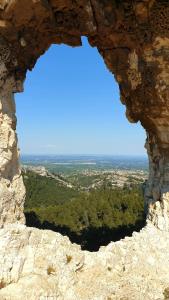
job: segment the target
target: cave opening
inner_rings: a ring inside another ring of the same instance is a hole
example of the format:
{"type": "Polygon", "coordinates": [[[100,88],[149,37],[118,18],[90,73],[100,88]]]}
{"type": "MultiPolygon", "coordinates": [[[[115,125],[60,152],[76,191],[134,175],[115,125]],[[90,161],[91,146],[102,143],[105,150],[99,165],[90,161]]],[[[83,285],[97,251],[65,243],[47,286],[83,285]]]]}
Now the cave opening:
{"type": "MultiPolygon", "coordinates": [[[[131,125],[125,118],[125,107],[121,105],[118,86],[113,76],[106,68],[102,59],[96,49],[89,46],[86,38],[83,38],[83,47],[74,49],[67,46],[53,46],[40,58],[33,71],[27,77],[24,94],[16,96],[19,138],[21,151],[23,177],[27,192],[25,207],[26,222],[27,226],[53,230],[69,237],[71,241],[80,244],[83,250],[96,251],[102,246],[106,245],[111,241],[116,241],[130,235],[135,231],[139,231],[145,224],[145,219],[142,190],[142,182],[139,187],[134,183],[129,186],[125,185],[121,188],[115,188],[104,179],[104,184],[96,190],[88,189],[84,185],[81,192],[74,191],[72,181],[67,183],[73,187],[64,186],[62,192],[60,186],[55,185],[59,191],[57,196],[54,181],[60,179],[69,181],[76,167],[79,175],[85,165],[85,172],[89,173],[96,172],[93,166],[96,156],[117,157],[116,170],[118,164],[122,164],[123,169],[129,169],[140,160],[141,168],[146,169],[146,161],[142,157],[146,153],[142,146],[145,139],[145,133],[140,125],[131,125]],[[40,165],[47,169],[46,177],[34,172],[40,165]],[[78,155],[86,161],[77,166],[78,155]],[[74,169],[70,167],[70,155],[73,157],[74,169]],[[64,159],[69,156],[67,167],[64,159]],[[56,156],[59,157],[59,163],[55,162],[56,156]],[[28,169],[31,164],[35,169],[28,169]],[[129,163],[125,160],[130,156],[129,163]],[[123,163],[119,160],[123,158],[123,163]]],[[[84,182],[84,175],[79,179],[84,182]]]]}

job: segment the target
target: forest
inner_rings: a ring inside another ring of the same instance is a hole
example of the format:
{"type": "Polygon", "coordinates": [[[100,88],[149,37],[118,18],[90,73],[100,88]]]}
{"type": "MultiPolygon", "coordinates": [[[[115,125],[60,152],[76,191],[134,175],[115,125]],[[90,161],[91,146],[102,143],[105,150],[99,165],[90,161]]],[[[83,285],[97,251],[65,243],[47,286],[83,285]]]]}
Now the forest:
{"type": "Polygon", "coordinates": [[[133,231],[139,231],[145,224],[145,218],[143,196],[143,187],[140,185],[133,185],[132,188],[124,187],[123,189],[119,188],[113,188],[105,183],[101,188],[87,192],[83,192],[76,189],[71,189],[67,187],[59,185],[54,179],[41,176],[32,172],[28,172],[24,177],[24,182],[26,187],[27,193],[25,204],[25,213],[27,225],[43,229],[50,229],[61,233],[68,236],[71,241],[80,244],[82,248],[91,251],[97,251],[100,246],[106,245],[111,241],[116,241],[126,236],[130,236],[133,231]]]}

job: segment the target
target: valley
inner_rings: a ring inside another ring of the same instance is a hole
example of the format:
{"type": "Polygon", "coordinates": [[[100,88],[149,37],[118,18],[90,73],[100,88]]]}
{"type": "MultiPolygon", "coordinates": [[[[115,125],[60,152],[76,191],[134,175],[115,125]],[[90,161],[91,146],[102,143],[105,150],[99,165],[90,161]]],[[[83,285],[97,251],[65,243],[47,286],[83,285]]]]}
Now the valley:
{"type": "Polygon", "coordinates": [[[25,205],[25,213],[28,226],[37,227],[43,229],[50,229],[61,233],[68,236],[72,242],[80,244],[82,248],[92,251],[98,250],[101,245],[105,245],[109,242],[119,240],[127,235],[130,236],[133,231],[138,231],[145,225],[145,218],[143,198],[144,183],[148,177],[148,173],[146,168],[139,169],[137,164],[133,167],[129,167],[129,161],[122,161],[113,167],[110,163],[102,163],[97,157],[97,163],[92,162],[92,164],[86,163],[82,160],[75,163],[66,162],[62,163],[45,161],[35,161],[27,162],[22,165],[22,172],[25,186],[27,191],[25,205]]]}

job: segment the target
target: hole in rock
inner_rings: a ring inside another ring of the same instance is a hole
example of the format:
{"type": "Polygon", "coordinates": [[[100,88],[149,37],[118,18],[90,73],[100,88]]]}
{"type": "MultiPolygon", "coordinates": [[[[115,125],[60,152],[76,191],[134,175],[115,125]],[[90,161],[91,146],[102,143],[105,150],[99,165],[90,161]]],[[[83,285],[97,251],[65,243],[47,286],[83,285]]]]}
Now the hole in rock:
{"type": "Polygon", "coordinates": [[[25,204],[25,212],[27,225],[44,229],[50,229],[68,236],[72,242],[80,244],[82,248],[91,251],[97,251],[101,246],[131,235],[133,231],[138,231],[144,226],[145,220],[143,204],[142,186],[147,174],[147,163],[143,146],[145,138],[144,132],[140,125],[132,125],[125,119],[125,108],[120,102],[119,90],[114,78],[107,69],[101,57],[95,48],[90,47],[84,37],[82,48],[71,48],[67,46],[52,46],[38,61],[33,72],[29,72],[25,84],[25,92],[16,96],[17,106],[18,130],[21,152],[22,170],[27,193],[25,204]]]}

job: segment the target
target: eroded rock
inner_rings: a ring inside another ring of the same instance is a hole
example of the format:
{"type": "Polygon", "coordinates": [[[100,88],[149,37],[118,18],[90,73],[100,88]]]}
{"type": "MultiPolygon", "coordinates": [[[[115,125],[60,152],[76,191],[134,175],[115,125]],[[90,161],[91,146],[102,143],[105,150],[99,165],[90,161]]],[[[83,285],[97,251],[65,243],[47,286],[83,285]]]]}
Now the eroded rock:
{"type": "Polygon", "coordinates": [[[129,299],[163,299],[162,289],[167,285],[168,269],[167,265],[168,259],[169,199],[169,69],[169,4],[167,0],[118,1],[114,0],[65,0],[0,0],[0,201],[0,227],[7,227],[0,230],[1,238],[0,246],[1,250],[1,299],[44,299],[39,297],[50,296],[48,291],[56,292],[56,299],[101,299],[123,299],[124,295],[129,299]],[[63,43],[73,46],[81,46],[81,37],[86,35],[92,47],[97,47],[108,68],[115,76],[120,86],[121,98],[122,103],[126,105],[126,114],[130,122],[141,122],[147,133],[146,147],[148,152],[150,165],[150,173],[145,195],[148,225],[144,231],[131,239],[120,242],[109,246],[95,255],[84,253],[58,235],[25,228],[20,225],[14,225],[16,233],[6,225],[16,223],[24,223],[23,209],[25,193],[18,161],[15,108],[13,94],[22,90],[22,86],[27,71],[33,68],[37,60],[49,47],[53,43],[59,44],[63,43]],[[70,264],[66,264],[65,253],[69,249],[81,260],[72,260],[70,264]],[[165,251],[165,257],[160,254],[165,251]],[[45,258],[47,252],[50,258],[45,258]]]}
{"type": "Polygon", "coordinates": [[[10,225],[0,230],[0,299],[5,300],[9,299],[16,300],[30,299],[35,300],[43,299],[72,300],[115,300],[119,299],[142,300],[142,299],[151,300],[164,299],[163,295],[164,290],[168,288],[168,268],[169,254],[166,250],[169,246],[169,236],[168,232],[160,231],[151,224],[138,233],[134,233],[132,237],[125,238],[124,240],[115,243],[111,243],[106,247],[102,247],[99,252],[93,253],[85,251],[81,251],[79,246],[75,244],[71,244],[68,238],[64,237],[59,234],[49,231],[44,231],[32,228],[27,228],[22,225],[10,225]]]}
{"type": "MultiPolygon", "coordinates": [[[[169,188],[168,164],[169,156],[169,122],[168,118],[169,106],[168,102],[169,72],[169,28],[168,24],[169,6],[167,1],[105,1],[90,0],[71,1],[60,1],[56,0],[48,1],[23,0],[22,2],[15,0],[7,1],[1,0],[0,21],[0,56],[1,60],[0,73],[0,83],[7,94],[19,91],[28,69],[32,69],[39,56],[43,54],[52,43],[65,43],[72,46],[81,46],[81,36],[86,35],[91,45],[97,47],[110,71],[114,74],[120,86],[122,104],[126,105],[127,111],[126,115],[131,122],[140,122],[147,132],[147,145],[150,162],[150,176],[145,196],[150,220],[154,220],[153,211],[156,219],[159,211],[154,204],[158,200],[163,215],[164,197],[169,188]],[[3,84],[9,82],[9,87],[3,84]]],[[[2,167],[5,161],[3,158],[2,167]]]]}

